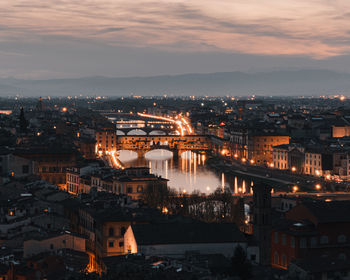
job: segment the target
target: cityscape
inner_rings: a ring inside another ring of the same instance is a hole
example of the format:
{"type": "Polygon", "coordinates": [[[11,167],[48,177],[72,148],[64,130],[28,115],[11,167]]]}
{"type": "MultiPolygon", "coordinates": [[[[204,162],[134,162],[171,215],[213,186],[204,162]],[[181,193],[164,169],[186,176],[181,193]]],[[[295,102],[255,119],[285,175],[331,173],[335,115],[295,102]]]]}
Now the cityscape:
{"type": "Polygon", "coordinates": [[[234,0],[166,0],[162,1],[144,0],[125,1],[115,0],[1,0],[0,5],[0,280],[300,280],[350,280],[350,2],[345,0],[328,1],[320,0],[234,0]]]}
{"type": "Polygon", "coordinates": [[[155,279],[162,277],[173,279],[323,279],[346,279],[349,268],[348,260],[350,193],[350,101],[344,96],[281,99],[277,97],[226,97],[222,98],[202,97],[143,97],[134,96],[118,98],[109,97],[69,98],[2,98],[0,111],[1,139],[1,271],[3,279],[155,279]]]}

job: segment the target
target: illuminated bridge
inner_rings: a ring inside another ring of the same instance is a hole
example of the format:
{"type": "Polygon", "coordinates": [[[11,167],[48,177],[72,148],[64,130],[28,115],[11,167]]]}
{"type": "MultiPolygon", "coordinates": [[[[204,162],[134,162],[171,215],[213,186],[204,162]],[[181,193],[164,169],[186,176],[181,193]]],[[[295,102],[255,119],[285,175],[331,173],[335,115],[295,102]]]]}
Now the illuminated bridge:
{"type": "Polygon", "coordinates": [[[187,135],[183,136],[177,135],[139,135],[135,136],[128,135],[124,136],[117,136],[117,151],[126,150],[135,151],[139,157],[143,157],[146,153],[152,150],[159,149],[163,149],[171,151],[175,157],[180,156],[183,152],[187,151],[200,152],[211,150],[211,144],[210,137],[201,135],[187,135]]]}
{"type": "Polygon", "coordinates": [[[142,113],[130,114],[111,112],[107,113],[103,113],[103,115],[116,125],[117,131],[118,134],[129,135],[140,135],[140,132],[145,135],[181,135],[192,134],[192,129],[187,119],[180,114],[174,117],[174,118],[148,114],[142,113]]]}

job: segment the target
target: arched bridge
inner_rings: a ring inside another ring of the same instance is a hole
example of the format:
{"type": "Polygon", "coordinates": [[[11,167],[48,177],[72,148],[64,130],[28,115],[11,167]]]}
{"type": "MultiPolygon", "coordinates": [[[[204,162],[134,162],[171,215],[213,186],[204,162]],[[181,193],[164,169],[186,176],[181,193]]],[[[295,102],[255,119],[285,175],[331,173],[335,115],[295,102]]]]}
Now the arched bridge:
{"type": "Polygon", "coordinates": [[[174,129],[173,127],[169,127],[153,128],[148,126],[146,127],[119,127],[117,128],[117,132],[121,132],[125,135],[138,135],[140,134],[135,134],[132,132],[139,131],[140,131],[146,135],[153,135],[151,134],[157,135],[157,133],[161,132],[165,134],[166,135],[171,135],[171,133],[174,133],[174,129]]]}
{"type": "Polygon", "coordinates": [[[172,135],[150,135],[130,136],[117,136],[117,150],[128,150],[135,151],[139,157],[143,157],[147,152],[156,149],[165,149],[173,152],[174,156],[178,156],[182,153],[186,151],[192,151],[196,152],[205,151],[211,150],[211,142],[209,136],[197,135],[188,135],[184,136],[172,135]]]}
{"type": "Polygon", "coordinates": [[[170,132],[174,132],[177,128],[174,122],[168,120],[162,119],[156,119],[151,117],[145,116],[138,114],[132,114],[124,113],[112,112],[106,111],[108,112],[99,112],[110,120],[113,123],[116,125],[117,131],[121,132],[125,135],[139,135],[137,134],[133,134],[134,130],[139,130],[143,131],[147,135],[152,134],[153,131],[161,131],[167,135],[172,133],[170,132]]]}

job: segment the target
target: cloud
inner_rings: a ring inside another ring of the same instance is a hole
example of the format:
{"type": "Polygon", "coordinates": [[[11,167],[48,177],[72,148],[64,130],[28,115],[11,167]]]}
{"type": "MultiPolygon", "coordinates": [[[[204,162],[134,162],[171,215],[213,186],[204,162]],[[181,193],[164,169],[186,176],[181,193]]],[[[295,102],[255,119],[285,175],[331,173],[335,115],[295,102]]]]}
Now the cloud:
{"type": "Polygon", "coordinates": [[[108,45],[155,48],[180,52],[205,51],[217,51],[248,54],[269,55],[307,56],[319,59],[348,54],[350,50],[350,36],[348,26],[350,2],[346,0],[325,1],[321,0],[234,0],[164,0],[160,1],[148,0],[136,0],[127,2],[120,0],[46,0],[44,6],[41,0],[32,0],[30,4],[25,0],[10,1],[4,0],[0,2],[0,41],[24,40],[40,42],[41,38],[75,38],[108,45]]]}
{"type": "Polygon", "coordinates": [[[102,29],[96,32],[96,34],[102,34],[114,32],[125,30],[125,28],[120,28],[110,27],[108,28],[102,29]]]}

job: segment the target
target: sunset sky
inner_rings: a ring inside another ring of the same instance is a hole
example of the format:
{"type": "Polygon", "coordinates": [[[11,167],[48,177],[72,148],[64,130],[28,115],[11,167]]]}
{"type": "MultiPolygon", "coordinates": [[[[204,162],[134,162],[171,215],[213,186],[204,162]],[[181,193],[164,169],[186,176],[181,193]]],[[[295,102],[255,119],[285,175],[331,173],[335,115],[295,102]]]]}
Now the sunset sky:
{"type": "Polygon", "coordinates": [[[234,0],[143,1],[93,0],[1,0],[0,5],[0,77],[33,78],[37,79],[101,75],[110,76],[123,76],[173,74],[200,72],[233,71],[268,71],[282,69],[327,69],[350,72],[350,0],[234,0]]]}

